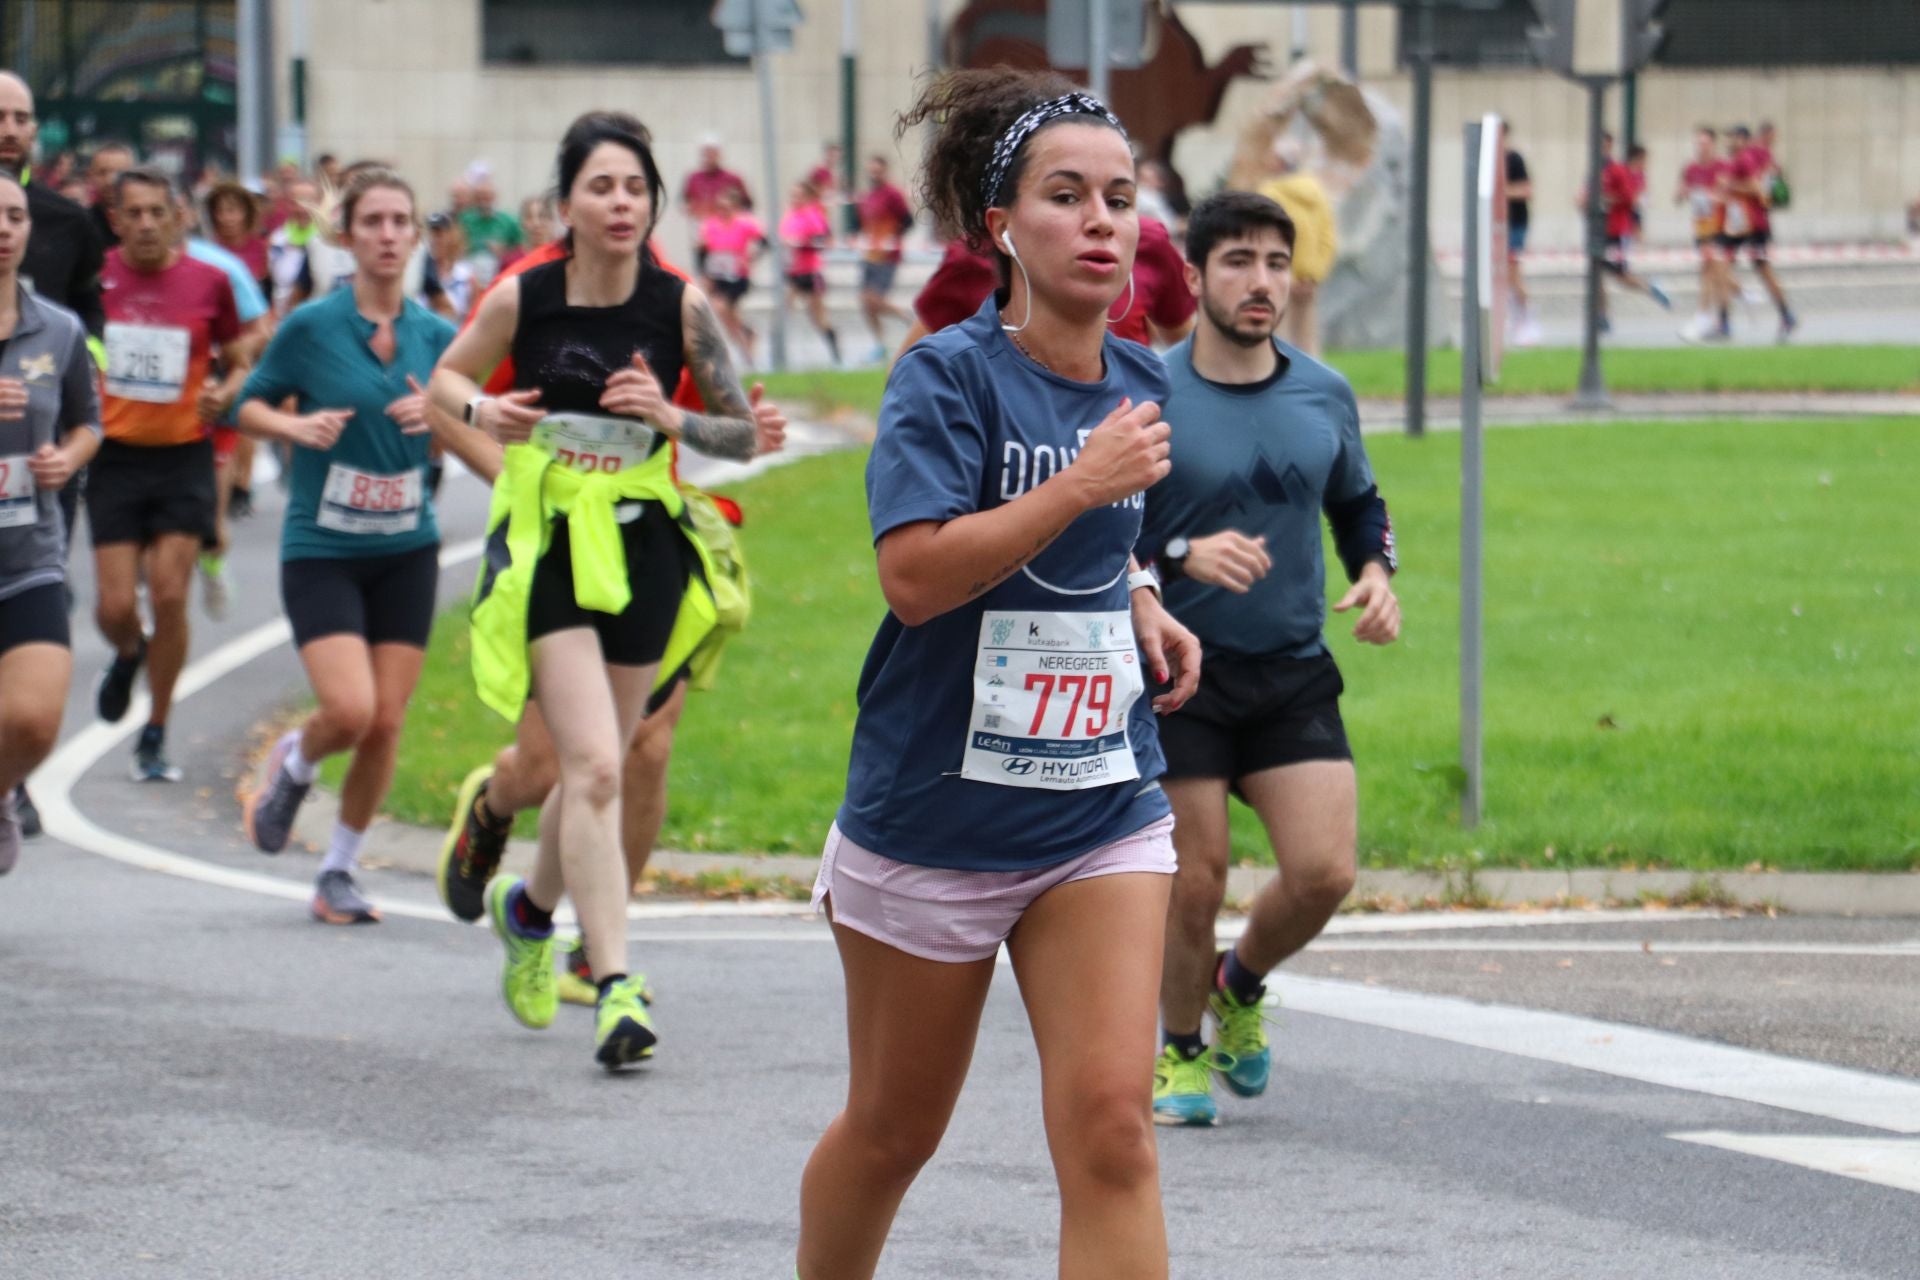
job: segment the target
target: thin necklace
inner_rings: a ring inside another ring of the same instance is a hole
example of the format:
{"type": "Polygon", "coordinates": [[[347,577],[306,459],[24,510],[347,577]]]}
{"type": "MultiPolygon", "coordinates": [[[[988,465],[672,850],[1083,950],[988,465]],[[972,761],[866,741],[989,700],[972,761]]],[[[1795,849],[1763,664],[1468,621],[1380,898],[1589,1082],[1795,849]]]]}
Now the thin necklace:
{"type": "Polygon", "coordinates": [[[1017,349],[1031,361],[1050,373],[1055,371],[1046,362],[1035,355],[1017,335],[1009,335],[1017,349]]]}

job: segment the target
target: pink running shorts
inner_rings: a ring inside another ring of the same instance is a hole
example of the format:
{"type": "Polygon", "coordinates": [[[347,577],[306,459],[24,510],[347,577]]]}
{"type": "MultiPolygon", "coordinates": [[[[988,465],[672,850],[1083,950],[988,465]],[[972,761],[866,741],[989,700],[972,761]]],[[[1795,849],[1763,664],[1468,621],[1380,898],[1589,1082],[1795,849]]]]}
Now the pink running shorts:
{"type": "Polygon", "coordinates": [[[914,956],[938,962],[965,963],[992,958],[1028,908],[1041,895],[1060,884],[1120,873],[1172,874],[1176,867],[1171,815],[1135,832],[1055,866],[1012,872],[967,871],[919,866],[894,860],[855,844],[834,824],[827,839],[811,901],[817,911],[830,895],[832,920],[914,956]]]}

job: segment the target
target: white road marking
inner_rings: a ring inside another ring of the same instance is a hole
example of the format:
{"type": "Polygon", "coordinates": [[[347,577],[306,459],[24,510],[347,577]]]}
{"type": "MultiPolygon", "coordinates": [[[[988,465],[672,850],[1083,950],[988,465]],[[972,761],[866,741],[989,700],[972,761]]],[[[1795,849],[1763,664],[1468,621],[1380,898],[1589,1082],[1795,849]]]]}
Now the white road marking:
{"type": "MultiPolygon", "coordinates": [[[[1376,933],[1437,932],[1456,930],[1518,929],[1563,924],[1658,923],[1721,920],[1736,914],[1717,910],[1687,910],[1664,908],[1645,909],[1452,911],[1417,914],[1351,914],[1334,916],[1322,936],[1344,936],[1376,933]]],[[[1222,941],[1236,940],[1244,930],[1245,918],[1221,920],[1216,933],[1222,941]]]]}
{"type": "Polygon", "coordinates": [[[1796,1135],[1743,1134],[1721,1131],[1670,1133],[1670,1138],[1796,1165],[1805,1168],[1920,1194],[1920,1140],[1796,1135]]]}
{"type": "Polygon", "coordinates": [[[1336,938],[1311,944],[1314,952],[1383,953],[1588,954],[1713,955],[1768,955],[1920,958],[1920,942],[1868,943],[1830,943],[1627,940],[1496,940],[1492,939],[1394,940],[1336,938]]]}
{"type": "Polygon", "coordinates": [[[1711,1095],[1903,1134],[1920,1134],[1920,1082],[1837,1067],[1697,1040],[1684,1036],[1556,1013],[1477,1003],[1457,998],[1403,992],[1349,982],[1281,976],[1274,983],[1286,1008],[1602,1073],[1684,1091],[1711,1095]]]}

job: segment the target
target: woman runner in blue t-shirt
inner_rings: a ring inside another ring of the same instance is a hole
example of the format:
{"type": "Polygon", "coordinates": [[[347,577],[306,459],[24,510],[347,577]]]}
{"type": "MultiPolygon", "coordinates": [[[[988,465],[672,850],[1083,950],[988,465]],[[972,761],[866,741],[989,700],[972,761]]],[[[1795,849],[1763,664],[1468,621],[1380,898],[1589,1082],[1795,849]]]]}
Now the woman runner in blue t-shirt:
{"type": "Polygon", "coordinates": [[[1170,808],[1156,781],[1163,767],[1143,676],[1173,687],[1151,702],[1162,713],[1183,703],[1198,679],[1198,642],[1161,609],[1152,579],[1132,562],[1146,488],[1168,472],[1168,426],[1157,421],[1166,376],[1153,352],[1107,335],[1108,315],[1129,291],[1138,230],[1134,165],[1120,121],[1059,76],[1001,70],[955,72],[935,82],[901,124],[934,123],[924,165],[924,195],[937,220],[997,256],[1003,287],[975,316],[908,349],[892,371],[867,475],[880,582],[890,607],[865,664],[845,802],[829,835],[815,894],[829,905],[846,978],[851,1066],[847,1104],[816,1148],[804,1176],[797,1274],[804,1280],[871,1277],[901,1198],[940,1140],[963,1082],[999,946],[1007,945],[1040,1052],[1046,1128],[1062,1196],[1061,1276],[1153,1280],[1168,1274],[1147,1074],[1137,1064],[1154,1051],[1160,955],[1173,863],[1170,808]]]}
{"type": "Polygon", "coordinates": [[[308,302],[287,316],[242,390],[238,426],[252,437],[292,445],[290,492],[282,536],[281,589],[285,611],[319,705],[304,723],[279,741],[269,759],[266,783],[249,799],[244,816],[249,837],[266,854],[284,850],[297,811],[323,758],[349,749],[354,754],[342,787],[340,810],[310,907],[315,918],[329,924],[372,923],[380,916],[351,878],[365,833],[393,778],[396,748],[409,699],[419,679],[436,603],[439,535],[425,481],[430,446],[422,386],[453,336],[452,325],[404,296],[404,272],[420,235],[413,193],[391,170],[370,168],[353,177],[340,208],[344,238],[357,263],[352,285],[308,302]],[[298,397],[297,413],[278,409],[287,396],[298,397]]]}

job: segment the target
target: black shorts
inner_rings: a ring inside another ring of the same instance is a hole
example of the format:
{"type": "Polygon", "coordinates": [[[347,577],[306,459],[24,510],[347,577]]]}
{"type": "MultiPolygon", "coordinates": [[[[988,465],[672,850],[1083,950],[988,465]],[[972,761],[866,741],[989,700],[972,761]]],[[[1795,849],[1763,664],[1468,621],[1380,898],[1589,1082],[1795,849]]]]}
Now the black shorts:
{"type": "Polygon", "coordinates": [[[554,521],[550,547],[536,567],[528,606],[528,642],[561,630],[586,627],[598,633],[605,663],[641,667],[659,662],[665,653],[691,573],[690,557],[694,554],[673,518],[659,502],[645,501],[638,503],[639,516],[620,526],[632,597],[627,608],[618,615],[585,609],[576,600],[566,517],[554,521]]]}
{"type": "Polygon", "coordinates": [[[814,272],[812,273],[789,273],[786,277],[787,283],[796,291],[802,294],[824,294],[827,287],[822,273],[814,272]]]}
{"type": "Polygon", "coordinates": [[[370,645],[399,644],[425,649],[433,624],[439,568],[437,544],[409,551],[358,558],[312,558],[284,561],[281,567],[281,595],[297,648],[319,638],[343,634],[359,636],[370,645]]]}
{"type": "Polygon", "coordinates": [[[709,279],[712,291],[727,299],[731,303],[738,303],[750,289],[750,280],[743,278],[731,280],[709,279]]]}
{"type": "Polygon", "coordinates": [[[144,447],[107,440],[89,465],[86,498],[93,546],[132,542],[146,547],[163,534],[188,534],[205,541],[214,538],[216,505],[213,443],[209,439],[181,445],[144,447]]]}
{"type": "Polygon", "coordinates": [[[0,601],[0,655],[25,644],[48,643],[71,649],[69,624],[64,583],[56,582],[33,587],[0,601]]]}
{"type": "Polygon", "coordinates": [[[1203,660],[1200,686],[1194,697],[1178,711],[1159,720],[1159,731],[1170,778],[1223,778],[1234,782],[1267,769],[1309,761],[1353,759],[1338,703],[1345,684],[1332,656],[1324,654],[1306,659],[1208,654],[1203,660]]]}

